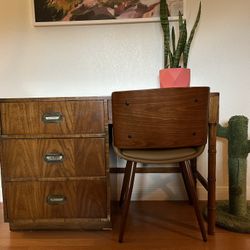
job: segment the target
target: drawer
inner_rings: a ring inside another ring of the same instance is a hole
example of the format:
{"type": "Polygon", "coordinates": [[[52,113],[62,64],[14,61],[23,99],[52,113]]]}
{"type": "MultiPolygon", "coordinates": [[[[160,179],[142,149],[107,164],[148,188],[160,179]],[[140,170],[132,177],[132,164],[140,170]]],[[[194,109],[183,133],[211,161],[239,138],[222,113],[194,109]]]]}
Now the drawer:
{"type": "Polygon", "coordinates": [[[4,176],[6,178],[46,177],[70,177],[93,176],[106,176],[105,159],[105,138],[76,138],[74,139],[2,139],[1,148],[2,146],[2,164],[4,176]]]}
{"type": "Polygon", "coordinates": [[[29,135],[42,134],[71,134],[94,133],[104,133],[104,105],[103,101],[95,101],[88,100],[84,101],[33,101],[6,103],[1,103],[2,134],[7,135],[20,135],[25,134],[29,135]]]}
{"type": "Polygon", "coordinates": [[[41,219],[62,218],[103,218],[107,217],[107,188],[105,179],[101,179],[97,180],[92,180],[70,181],[63,182],[59,181],[27,182],[9,182],[5,183],[5,192],[7,203],[7,207],[8,221],[32,219],[31,220],[41,219]]]}

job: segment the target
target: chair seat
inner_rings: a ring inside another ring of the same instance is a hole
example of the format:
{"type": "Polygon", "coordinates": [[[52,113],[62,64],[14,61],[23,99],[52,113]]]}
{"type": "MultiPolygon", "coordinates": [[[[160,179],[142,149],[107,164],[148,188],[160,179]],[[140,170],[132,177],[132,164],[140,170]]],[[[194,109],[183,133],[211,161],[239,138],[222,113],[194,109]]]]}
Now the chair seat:
{"type": "Polygon", "coordinates": [[[193,147],[173,149],[142,149],[144,150],[136,149],[131,150],[129,149],[119,149],[115,147],[114,148],[116,152],[119,156],[124,158],[127,160],[135,161],[143,163],[174,163],[179,161],[183,161],[187,160],[192,159],[198,156],[203,152],[204,148],[204,146],[199,146],[201,147],[193,147]]]}

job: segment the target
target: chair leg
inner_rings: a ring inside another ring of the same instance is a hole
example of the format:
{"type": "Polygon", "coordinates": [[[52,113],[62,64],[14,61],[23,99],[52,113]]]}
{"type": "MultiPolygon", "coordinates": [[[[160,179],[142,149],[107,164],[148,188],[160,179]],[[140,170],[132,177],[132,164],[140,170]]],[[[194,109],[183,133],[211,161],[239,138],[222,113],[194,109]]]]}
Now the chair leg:
{"type": "MultiPolygon", "coordinates": [[[[193,158],[195,159],[190,159],[192,160],[188,161],[188,164],[190,164],[192,171],[194,179],[195,189],[196,191],[197,189],[197,179],[196,174],[197,176],[196,172],[197,174],[197,158],[193,158]]],[[[192,205],[193,205],[192,199],[191,196],[188,191],[187,191],[189,200],[189,204],[192,205]]],[[[187,190],[187,188],[185,189],[187,190]]]]}
{"type": "Polygon", "coordinates": [[[197,158],[192,159],[190,160],[192,172],[193,174],[195,184],[195,188],[197,188],[197,176],[196,178],[197,174],[196,175],[197,171],[197,158]]]}
{"type": "Polygon", "coordinates": [[[184,175],[186,180],[187,186],[189,190],[192,200],[195,212],[200,229],[202,235],[203,241],[207,241],[206,230],[204,224],[204,223],[201,212],[199,208],[197,193],[195,187],[195,183],[191,167],[187,162],[183,162],[182,165],[184,175]]]}
{"type": "Polygon", "coordinates": [[[128,190],[126,193],[125,201],[124,206],[122,213],[120,229],[119,234],[119,241],[120,243],[123,242],[123,238],[125,229],[128,212],[131,198],[134,181],[136,170],[136,162],[133,162],[130,173],[128,184],[128,190]]]}
{"type": "Polygon", "coordinates": [[[192,205],[193,205],[192,199],[188,186],[187,181],[185,177],[184,170],[184,165],[183,167],[184,162],[180,162],[179,164],[181,168],[181,172],[183,179],[186,191],[188,196],[189,204],[192,205]]]}
{"type": "Polygon", "coordinates": [[[127,161],[125,169],[125,171],[123,179],[122,187],[120,197],[119,206],[122,207],[126,193],[128,189],[128,187],[131,171],[132,166],[132,162],[131,161],[127,161]]]}

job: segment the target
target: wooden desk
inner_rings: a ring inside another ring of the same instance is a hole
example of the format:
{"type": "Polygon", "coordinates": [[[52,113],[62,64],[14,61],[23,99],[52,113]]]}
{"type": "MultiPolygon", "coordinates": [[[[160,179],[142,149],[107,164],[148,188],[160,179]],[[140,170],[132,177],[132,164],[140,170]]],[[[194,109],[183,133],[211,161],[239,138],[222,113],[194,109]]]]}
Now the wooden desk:
{"type": "MultiPolygon", "coordinates": [[[[106,229],[111,228],[110,217],[110,192],[109,173],[123,173],[123,168],[109,168],[109,127],[112,123],[111,97],[83,97],[81,98],[43,98],[1,99],[1,156],[2,182],[4,205],[4,214],[5,222],[10,222],[10,230],[37,229],[106,229]]],[[[219,93],[212,93],[210,99],[208,156],[208,181],[195,169],[195,175],[208,192],[208,233],[213,235],[215,222],[215,185],[216,163],[216,128],[218,121],[218,115],[219,93]]],[[[172,173],[181,171],[176,167],[168,168],[155,167],[144,169],[136,170],[142,173],[172,173]]]]}

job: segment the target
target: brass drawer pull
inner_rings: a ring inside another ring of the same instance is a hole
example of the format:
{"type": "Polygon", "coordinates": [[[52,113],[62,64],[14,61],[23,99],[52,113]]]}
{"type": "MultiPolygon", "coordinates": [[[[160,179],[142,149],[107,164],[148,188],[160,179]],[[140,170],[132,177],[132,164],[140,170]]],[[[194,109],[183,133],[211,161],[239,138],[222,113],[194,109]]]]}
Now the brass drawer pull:
{"type": "Polygon", "coordinates": [[[42,117],[42,121],[45,123],[60,123],[62,121],[63,117],[62,113],[58,112],[48,112],[44,113],[42,117]]]}
{"type": "Polygon", "coordinates": [[[64,155],[61,153],[47,153],[44,157],[45,162],[50,163],[62,163],[64,159],[64,155]]]}
{"type": "Polygon", "coordinates": [[[47,198],[47,203],[50,205],[55,205],[64,204],[66,201],[67,200],[65,196],[63,195],[48,195],[47,198]]]}

